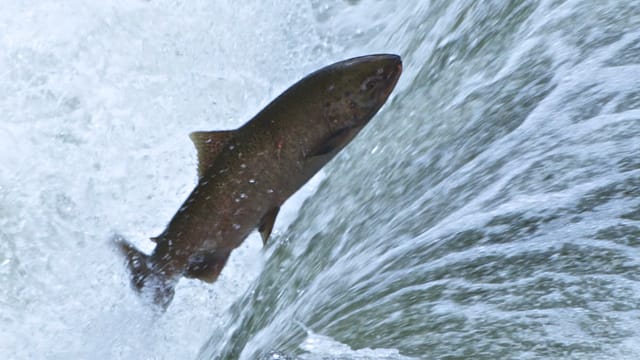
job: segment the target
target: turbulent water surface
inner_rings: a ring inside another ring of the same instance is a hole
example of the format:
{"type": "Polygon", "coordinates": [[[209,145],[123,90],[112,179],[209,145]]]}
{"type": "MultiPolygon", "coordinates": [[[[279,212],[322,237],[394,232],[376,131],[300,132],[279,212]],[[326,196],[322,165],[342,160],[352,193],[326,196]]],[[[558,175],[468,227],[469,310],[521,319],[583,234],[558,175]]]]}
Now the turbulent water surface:
{"type": "Polygon", "coordinates": [[[640,3],[634,0],[462,1],[391,0],[305,1],[159,1],[5,0],[0,6],[0,325],[0,359],[166,359],[187,358],[210,359],[635,359],[640,358],[640,3]],[[234,128],[242,124],[287,86],[314,69],[348,57],[375,52],[399,53],[404,59],[404,74],[389,102],[349,147],[285,206],[270,245],[264,250],[255,234],[236,252],[214,286],[182,279],[169,312],[158,318],[129,290],[127,272],[108,240],[118,232],[147,250],[195,183],[195,153],[187,136],[190,131],[234,128]]]}

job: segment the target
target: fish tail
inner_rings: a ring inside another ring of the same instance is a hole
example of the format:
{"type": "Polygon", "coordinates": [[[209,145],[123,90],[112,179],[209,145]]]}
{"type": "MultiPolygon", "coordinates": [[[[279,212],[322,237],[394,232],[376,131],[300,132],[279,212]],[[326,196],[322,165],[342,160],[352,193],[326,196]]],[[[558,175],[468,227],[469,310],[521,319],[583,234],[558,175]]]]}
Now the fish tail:
{"type": "Polygon", "coordinates": [[[154,265],[149,255],[143,253],[123,238],[119,236],[115,236],[114,241],[121,254],[125,257],[127,266],[131,277],[131,285],[133,289],[145,298],[149,299],[156,305],[161,307],[162,311],[166,310],[173,298],[174,294],[174,287],[175,283],[159,270],[154,265]]]}

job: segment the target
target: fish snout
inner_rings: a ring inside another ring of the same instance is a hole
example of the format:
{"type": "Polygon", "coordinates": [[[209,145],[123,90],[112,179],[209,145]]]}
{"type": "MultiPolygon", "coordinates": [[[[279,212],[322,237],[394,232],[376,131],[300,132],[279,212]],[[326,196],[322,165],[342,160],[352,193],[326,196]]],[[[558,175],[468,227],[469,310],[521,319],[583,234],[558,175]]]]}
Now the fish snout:
{"type": "Polygon", "coordinates": [[[402,61],[400,56],[396,55],[389,55],[385,60],[385,64],[383,68],[384,88],[381,94],[380,100],[384,102],[386,100],[393,90],[402,73],[403,67],[402,61]]]}

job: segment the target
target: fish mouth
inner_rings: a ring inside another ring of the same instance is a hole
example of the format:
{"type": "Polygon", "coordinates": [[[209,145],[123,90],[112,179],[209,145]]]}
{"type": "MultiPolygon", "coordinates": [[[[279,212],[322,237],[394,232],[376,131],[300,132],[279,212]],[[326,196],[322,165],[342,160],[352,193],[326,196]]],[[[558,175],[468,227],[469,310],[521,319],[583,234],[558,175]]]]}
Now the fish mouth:
{"type": "Polygon", "coordinates": [[[391,60],[392,62],[392,69],[389,73],[388,78],[390,80],[388,92],[389,93],[393,90],[399,79],[402,73],[403,69],[403,65],[400,56],[394,55],[395,58],[391,60]]]}
{"type": "Polygon", "coordinates": [[[395,87],[401,75],[403,70],[403,66],[402,61],[400,56],[391,54],[378,55],[383,58],[379,60],[384,61],[384,68],[386,72],[385,77],[386,84],[382,93],[382,100],[386,100],[391,93],[395,87]]]}

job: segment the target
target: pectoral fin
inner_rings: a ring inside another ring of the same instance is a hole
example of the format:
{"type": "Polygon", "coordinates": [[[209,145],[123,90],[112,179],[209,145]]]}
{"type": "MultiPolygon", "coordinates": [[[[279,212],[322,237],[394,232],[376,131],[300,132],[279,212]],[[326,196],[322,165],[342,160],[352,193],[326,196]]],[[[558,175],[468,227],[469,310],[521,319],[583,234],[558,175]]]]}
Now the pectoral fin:
{"type": "Polygon", "coordinates": [[[325,155],[330,153],[345,146],[354,136],[353,132],[354,128],[350,127],[346,127],[332,134],[324,141],[318,146],[310,151],[306,158],[309,158],[325,155]]]}
{"type": "Polygon", "coordinates": [[[211,165],[227,143],[234,134],[235,131],[211,131],[207,132],[205,131],[193,132],[189,135],[197,150],[198,162],[198,174],[200,178],[211,165]]]}
{"type": "Polygon", "coordinates": [[[196,254],[189,259],[189,265],[184,275],[186,278],[194,278],[209,283],[215,282],[226,263],[230,254],[230,251],[215,251],[213,252],[196,254]]]}
{"type": "Polygon", "coordinates": [[[267,242],[269,237],[273,229],[276,218],[278,213],[280,209],[279,207],[274,207],[265,214],[261,220],[258,229],[261,235],[263,242],[263,247],[267,242]]]}

